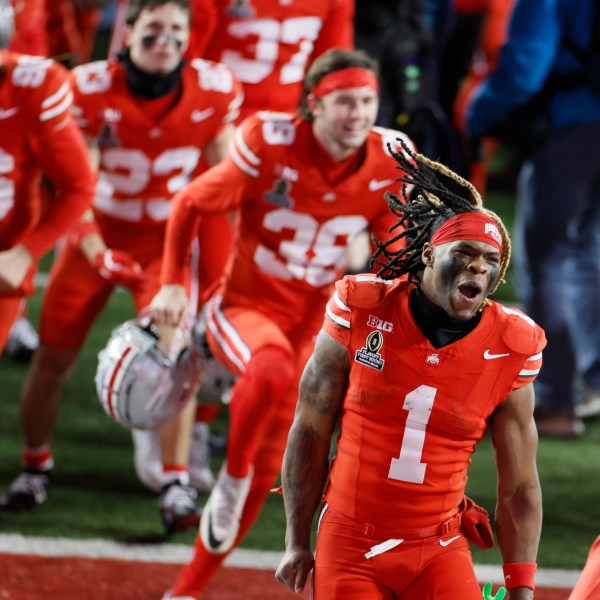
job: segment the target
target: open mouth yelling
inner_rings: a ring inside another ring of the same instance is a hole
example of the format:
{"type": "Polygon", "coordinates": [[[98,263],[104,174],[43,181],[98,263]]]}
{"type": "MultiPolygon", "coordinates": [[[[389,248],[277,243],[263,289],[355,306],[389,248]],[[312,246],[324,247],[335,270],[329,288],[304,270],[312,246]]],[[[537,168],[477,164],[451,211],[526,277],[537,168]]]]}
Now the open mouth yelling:
{"type": "Polygon", "coordinates": [[[481,285],[474,283],[469,283],[467,284],[462,284],[458,286],[458,290],[463,300],[469,303],[473,303],[479,299],[483,291],[481,285]]]}

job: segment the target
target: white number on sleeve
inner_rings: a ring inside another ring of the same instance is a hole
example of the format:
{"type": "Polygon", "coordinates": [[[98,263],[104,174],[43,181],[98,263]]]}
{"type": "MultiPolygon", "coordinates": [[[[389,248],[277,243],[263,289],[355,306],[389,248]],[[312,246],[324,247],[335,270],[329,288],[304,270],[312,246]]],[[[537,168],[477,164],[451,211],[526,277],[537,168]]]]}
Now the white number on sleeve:
{"type": "Polygon", "coordinates": [[[406,395],[403,408],[409,412],[407,419],[399,457],[391,459],[388,477],[397,480],[422,484],[424,480],[427,464],[421,461],[425,439],[426,427],[430,417],[437,389],[426,385],[422,385],[406,395]]]}
{"type": "Polygon", "coordinates": [[[296,131],[294,124],[288,121],[276,120],[266,120],[263,124],[263,137],[266,142],[271,145],[291,145],[295,139],[296,131]]]}
{"type": "Polygon", "coordinates": [[[298,48],[287,64],[283,65],[280,76],[280,82],[284,84],[294,83],[302,80],[306,63],[313,49],[314,42],[317,38],[322,25],[321,19],[317,17],[298,17],[285,20],[281,23],[274,19],[260,19],[245,21],[235,21],[229,24],[227,33],[236,39],[245,39],[253,35],[259,39],[252,44],[256,51],[253,57],[247,58],[240,52],[232,50],[223,50],[220,61],[229,66],[235,74],[237,79],[243,83],[259,83],[272,74],[276,66],[281,44],[296,44],[298,48]]]}
{"type": "Polygon", "coordinates": [[[40,57],[22,56],[19,60],[17,65],[14,69],[12,75],[12,81],[15,86],[35,88],[39,87],[44,81],[48,67],[53,63],[50,59],[41,59],[40,57]]]}
{"type": "Polygon", "coordinates": [[[303,280],[316,287],[328,284],[335,280],[339,269],[345,264],[347,248],[356,235],[367,227],[368,221],[363,216],[337,216],[321,225],[310,215],[298,213],[285,209],[278,209],[265,215],[263,226],[267,230],[278,233],[285,229],[294,231],[294,237],[290,240],[282,240],[276,252],[261,245],[257,247],[254,257],[255,262],[262,271],[277,278],[287,280],[295,279],[303,280]]]}
{"type": "Polygon", "coordinates": [[[15,164],[14,157],[0,148],[0,219],[4,219],[6,216],[14,206],[15,202],[15,193],[14,182],[6,177],[1,176],[4,174],[9,174],[13,172],[15,164]]]}
{"type": "Polygon", "coordinates": [[[86,94],[101,93],[109,89],[111,82],[111,76],[107,68],[107,62],[96,62],[77,67],[74,71],[76,78],[76,83],[77,87],[82,94],[86,94]]]}
{"type": "Polygon", "coordinates": [[[233,88],[233,79],[231,71],[222,64],[216,64],[208,63],[201,59],[192,59],[191,66],[197,70],[198,74],[199,84],[202,89],[209,91],[215,91],[225,93],[231,92],[233,88]]]}

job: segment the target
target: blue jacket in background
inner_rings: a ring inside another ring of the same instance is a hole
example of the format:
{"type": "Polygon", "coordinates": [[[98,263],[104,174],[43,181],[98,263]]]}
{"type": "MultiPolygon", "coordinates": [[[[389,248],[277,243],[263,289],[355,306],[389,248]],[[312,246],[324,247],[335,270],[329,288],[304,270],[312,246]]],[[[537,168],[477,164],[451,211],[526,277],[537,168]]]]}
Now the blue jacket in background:
{"type": "MultiPolygon", "coordinates": [[[[488,132],[494,123],[506,119],[511,110],[525,103],[542,88],[549,75],[554,74],[562,75],[581,71],[581,64],[563,42],[563,36],[569,37],[581,50],[587,49],[591,38],[594,15],[595,0],[517,0],[509,27],[508,40],[501,50],[499,66],[475,93],[467,114],[467,129],[470,137],[480,137],[488,132]]],[[[550,106],[551,130],[557,130],[576,124],[600,122],[600,96],[596,95],[586,86],[560,91],[553,98],[550,106]]]]}

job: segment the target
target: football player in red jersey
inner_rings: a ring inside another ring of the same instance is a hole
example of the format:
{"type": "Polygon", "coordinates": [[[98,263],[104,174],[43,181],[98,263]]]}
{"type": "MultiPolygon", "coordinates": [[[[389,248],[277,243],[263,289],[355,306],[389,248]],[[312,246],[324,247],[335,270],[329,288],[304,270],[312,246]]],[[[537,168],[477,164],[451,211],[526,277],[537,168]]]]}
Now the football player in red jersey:
{"type": "Polygon", "coordinates": [[[305,79],[305,99],[301,116],[259,112],[238,126],[227,159],[195,180],[177,195],[167,228],[161,290],[151,305],[159,323],[178,324],[187,307],[184,285],[185,255],[193,232],[188,226],[197,215],[238,208],[236,243],[223,284],[207,304],[207,336],[212,353],[238,377],[230,402],[230,427],[226,461],[204,510],[195,555],[172,590],[173,597],[198,596],[227,554],[249,530],[279,472],[286,434],[292,420],[296,385],[321,323],[319,313],[329,296],[332,285],[345,266],[348,247],[360,232],[370,229],[383,237],[394,222],[383,199],[383,189],[395,183],[393,177],[379,179],[372,174],[390,171],[395,166],[387,145],[396,145],[402,133],[373,127],[378,109],[378,87],[375,62],[362,52],[336,50],[325,53],[314,62],[305,79]]]}
{"type": "Polygon", "coordinates": [[[240,119],[266,108],[280,112],[294,112],[301,95],[303,78],[312,61],[330,48],[353,49],[353,28],[354,0],[295,0],[291,2],[274,2],[270,0],[215,0],[217,7],[217,20],[215,30],[202,56],[228,65],[243,85],[245,97],[240,119]]]}
{"type": "MultiPolygon", "coordinates": [[[[354,0],[300,0],[275,2],[271,0],[192,0],[193,13],[191,38],[187,56],[200,57],[226,64],[243,85],[245,97],[238,122],[257,111],[295,112],[302,91],[302,82],[307,69],[313,60],[330,48],[349,49],[354,48],[354,0]]],[[[118,46],[118,40],[113,40],[112,44],[118,46]]]]}
{"type": "Polygon", "coordinates": [[[301,380],[299,399],[283,462],[282,485],[287,517],[286,551],[275,576],[293,591],[302,591],[312,566],[314,599],[480,600],[481,592],[473,569],[469,540],[488,548],[494,543],[485,512],[464,498],[467,473],[475,447],[489,428],[495,452],[498,480],[496,526],[510,600],[533,599],[535,564],[542,522],[541,492],[536,467],[537,434],[533,418],[534,396],[532,383],[541,366],[545,332],[523,313],[487,299],[503,278],[511,253],[507,232],[497,216],[483,208],[475,188],[446,168],[412,152],[412,163],[400,154],[398,160],[406,174],[400,180],[415,187],[412,198],[388,196],[389,207],[405,227],[406,248],[390,254],[387,242],[381,242],[372,262],[381,266],[379,275],[348,276],[336,283],[336,290],[327,306],[324,324],[301,380]],[[315,559],[310,544],[312,519],[325,491],[325,502],[319,521],[315,559]],[[465,185],[473,197],[473,202],[450,191],[440,172],[465,185]],[[336,457],[330,465],[329,454],[337,419],[341,417],[336,457]]]}
{"type": "Polygon", "coordinates": [[[595,541],[590,549],[587,560],[581,573],[578,581],[567,600],[595,600],[600,597],[600,535],[595,541]]]}
{"type": "Polygon", "coordinates": [[[83,138],[71,114],[72,97],[66,70],[52,60],[18,54],[2,48],[9,42],[7,14],[3,12],[0,45],[0,352],[4,346],[24,296],[34,292],[33,277],[37,260],[45,254],[90,205],[93,195],[93,175],[83,138]],[[39,193],[40,177],[43,171],[55,187],[55,193],[43,207],[39,193]]]}
{"type": "MultiPolygon", "coordinates": [[[[53,464],[50,441],[58,409],[61,386],[73,367],[89,329],[117,284],[131,289],[137,312],[147,306],[158,289],[165,225],[171,206],[171,197],[201,171],[200,156],[212,165],[223,158],[241,99],[240,87],[227,67],[197,59],[188,64],[181,60],[189,34],[190,11],[188,0],[140,0],[129,2],[127,48],[117,61],[102,61],[80,66],[73,71],[76,116],[99,163],[93,210],[71,233],[53,267],[44,298],[40,323],[41,342],[23,390],[24,462],[28,481],[38,476],[40,490],[47,489],[48,474],[53,464]]],[[[199,521],[194,490],[188,486],[187,466],[190,433],[184,426],[192,417],[185,412],[176,422],[161,429],[163,469],[161,475],[161,514],[169,532],[199,521]],[[171,505],[176,499],[181,507],[171,505]]],[[[219,238],[211,241],[212,250],[200,259],[204,288],[220,275],[230,248],[231,231],[227,214],[222,213],[203,225],[206,232],[219,238]]],[[[47,494],[33,494],[20,477],[2,500],[6,508],[26,508],[44,501],[47,494]]]]}

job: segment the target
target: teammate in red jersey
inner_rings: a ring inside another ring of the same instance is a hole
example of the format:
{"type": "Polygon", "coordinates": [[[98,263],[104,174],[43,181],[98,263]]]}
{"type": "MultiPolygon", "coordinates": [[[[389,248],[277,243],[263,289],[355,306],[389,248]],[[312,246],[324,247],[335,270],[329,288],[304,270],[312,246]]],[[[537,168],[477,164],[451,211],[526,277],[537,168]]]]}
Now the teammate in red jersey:
{"type": "Polygon", "coordinates": [[[173,597],[198,596],[230,550],[249,530],[278,474],[287,431],[292,420],[296,385],[321,322],[319,313],[328,298],[333,283],[345,266],[348,247],[359,233],[367,229],[384,236],[394,222],[382,197],[384,188],[394,183],[393,178],[379,179],[372,175],[392,169],[394,162],[386,146],[405,136],[398,132],[373,127],[378,107],[378,88],[375,63],[362,52],[334,50],[319,57],[306,75],[303,117],[262,112],[248,119],[237,129],[227,159],[201,176],[177,195],[167,229],[161,291],[152,302],[153,313],[160,323],[178,324],[187,307],[184,287],[185,255],[193,232],[189,226],[196,216],[238,207],[236,243],[222,287],[210,298],[207,308],[207,335],[212,354],[238,376],[230,404],[230,426],[227,457],[203,513],[195,555],[172,590],[173,597]]]}
{"type": "Polygon", "coordinates": [[[567,600],[594,600],[600,597],[600,535],[591,546],[587,560],[581,573],[578,581],[567,600]]]}
{"type": "Polygon", "coordinates": [[[484,513],[468,507],[464,496],[471,456],[489,427],[495,451],[498,479],[496,525],[510,600],[533,599],[535,564],[542,519],[541,493],[536,468],[537,433],[533,419],[534,396],[532,383],[541,366],[545,334],[527,315],[487,299],[502,279],[510,257],[510,242],[500,219],[482,207],[475,188],[439,164],[411,152],[412,163],[398,154],[401,167],[409,174],[400,180],[415,186],[412,198],[388,196],[390,208],[404,226],[407,245],[400,253],[390,253],[386,242],[380,242],[373,262],[382,267],[379,275],[348,276],[339,282],[327,306],[325,320],[300,384],[300,395],[283,462],[282,485],[287,517],[286,551],[275,576],[293,591],[302,591],[312,566],[314,599],[480,600],[481,596],[469,549],[469,539],[493,545],[493,538],[480,540],[471,526],[481,521],[484,513]],[[472,192],[474,203],[451,192],[442,182],[439,169],[472,192]],[[315,559],[310,544],[312,519],[325,489],[325,503],[319,521],[315,559]],[[341,417],[336,458],[329,464],[331,437],[341,417]]]}
{"type": "MultiPolygon", "coordinates": [[[[4,346],[23,297],[34,292],[33,277],[37,259],[47,252],[90,205],[93,195],[93,176],[83,138],[71,114],[72,96],[65,69],[50,59],[35,58],[0,49],[0,352],[4,346]],[[40,176],[43,171],[55,187],[55,193],[43,208],[39,194],[40,176]]],[[[8,35],[0,47],[8,42],[8,35]]]]}
{"type": "Polygon", "coordinates": [[[269,0],[215,0],[217,7],[217,24],[202,56],[228,65],[244,87],[245,98],[240,119],[267,107],[272,111],[294,112],[302,92],[302,83],[306,70],[314,59],[330,48],[353,49],[353,28],[354,0],[296,0],[292,2],[273,2],[269,0]]]}
{"type": "MultiPolygon", "coordinates": [[[[188,0],[140,0],[129,3],[127,49],[118,61],[103,61],[77,67],[73,72],[76,117],[100,163],[92,213],[73,230],[54,265],[44,299],[40,323],[41,342],[23,391],[24,460],[28,481],[37,476],[40,489],[45,490],[53,463],[50,445],[62,384],[72,369],[89,330],[117,284],[132,289],[136,312],[146,307],[158,290],[165,226],[171,207],[171,197],[201,171],[201,156],[211,165],[223,158],[241,99],[240,87],[227,67],[197,59],[186,65],[181,59],[188,40],[190,14],[188,0]]],[[[194,489],[189,488],[186,470],[190,434],[178,431],[191,416],[183,414],[178,422],[161,430],[163,459],[161,510],[168,531],[199,521],[194,489]],[[169,497],[185,504],[180,511],[172,506],[169,497]],[[179,446],[180,438],[189,440],[179,446]]],[[[227,214],[219,215],[204,224],[214,248],[201,262],[204,288],[220,275],[230,246],[231,233],[227,214]]],[[[30,507],[45,501],[47,493],[35,495],[20,479],[15,482],[4,499],[5,507],[16,509],[30,507]]]]}
{"type": "MultiPolygon", "coordinates": [[[[192,0],[193,14],[191,38],[187,56],[200,57],[226,64],[243,85],[245,98],[238,121],[258,111],[295,112],[302,91],[302,82],[307,69],[313,60],[330,48],[353,49],[353,32],[354,0],[300,0],[275,2],[271,0],[192,0]]],[[[116,38],[111,45],[118,47],[119,42],[116,38]]]]}

